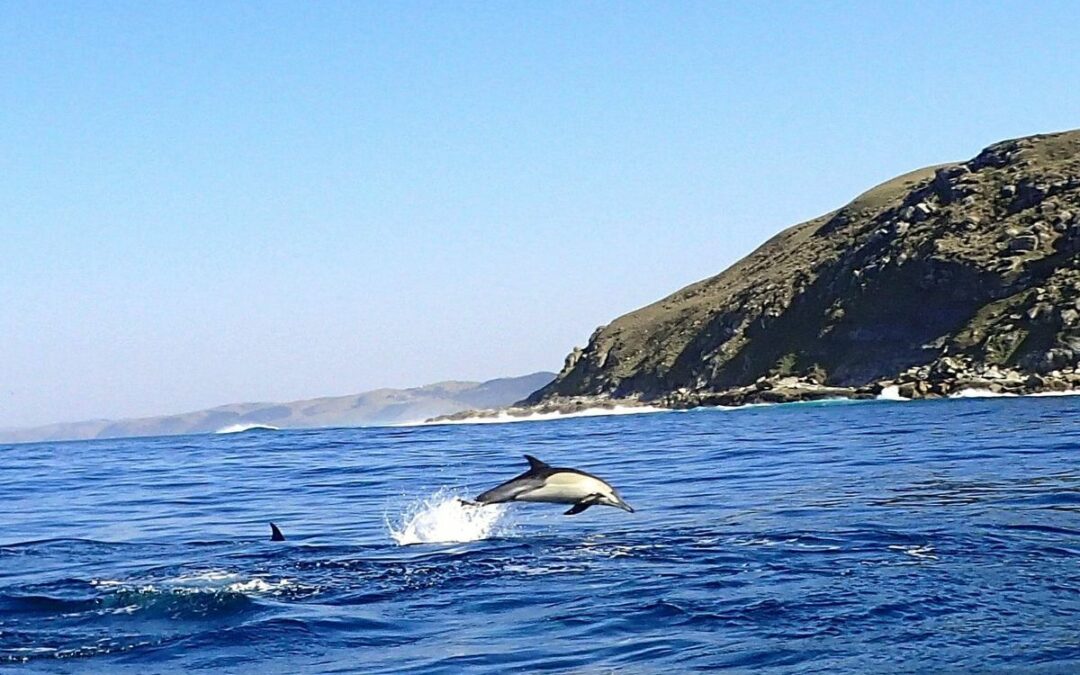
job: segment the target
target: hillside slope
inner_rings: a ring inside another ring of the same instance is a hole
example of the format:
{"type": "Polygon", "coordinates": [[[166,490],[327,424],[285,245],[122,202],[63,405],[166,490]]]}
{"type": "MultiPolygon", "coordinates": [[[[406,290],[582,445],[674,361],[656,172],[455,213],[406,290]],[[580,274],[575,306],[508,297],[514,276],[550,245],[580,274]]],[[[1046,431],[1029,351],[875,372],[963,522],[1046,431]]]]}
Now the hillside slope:
{"type": "Polygon", "coordinates": [[[573,351],[558,378],[525,401],[533,405],[569,397],[613,397],[686,404],[714,401],[717,394],[748,386],[764,391],[780,378],[834,387],[865,387],[905,381],[918,383],[913,394],[942,395],[971,380],[1014,380],[1026,373],[1045,378],[1029,386],[1077,386],[1073,376],[1080,354],[1080,130],[1007,141],[990,146],[970,161],[917,170],[879,185],[838,210],[781,232],[731,268],[598,328],[584,349],[573,351]]]}
{"type": "Polygon", "coordinates": [[[480,382],[444,382],[408,389],[380,389],[354,395],[312,399],[283,403],[239,403],[182,414],[120,420],[98,420],[50,425],[42,427],[0,430],[0,443],[169,435],[215,432],[230,427],[253,425],[265,425],[282,428],[365,426],[418,422],[434,416],[455,413],[466,409],[504,406],[520,399],[551,381],[554,375],[546,371],[528,375],[480,382]]]}

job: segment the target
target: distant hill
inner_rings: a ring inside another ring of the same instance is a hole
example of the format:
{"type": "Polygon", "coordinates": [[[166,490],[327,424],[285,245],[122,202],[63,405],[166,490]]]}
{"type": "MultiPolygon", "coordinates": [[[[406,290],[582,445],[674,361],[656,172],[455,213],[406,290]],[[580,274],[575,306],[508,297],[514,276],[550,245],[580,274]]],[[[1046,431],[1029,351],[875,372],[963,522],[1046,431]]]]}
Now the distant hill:
{"type": "Polygon", "coordinates": [[[484,382],[447,381],[410,389],[379,389],[354,395],[320,398],[281,403],[241,403],[181,414],[118,420],[94,420],[29,428],[0,430],[0,443],[171,435],[217,432],[224,429],[260,425],[282,428],[300,428],[385,425],[415,422],[468,409],[506,406],[523,398],[549,383],[556,376],[548,371],[518,377],[497,379],[484,382]]]}
{"type": "Polygon", "coordinates": [[[585,348],[573,351],[559,377],[527,400],[533,407],[576,398],[625,398],[675,407],[787,400],[809,396],[872,395],[886,386],[898,386],[903,397],[945,396],[971,387],[1012,394],[1080,388],[1080,130],[1004,141],[987,148],[970,161],[925,168],[883,183],[836,211],[781,232],[729,269],[619,318],[597,330],[585,348]],[[778,394],[781,384],[794,391],[778,394]]]}

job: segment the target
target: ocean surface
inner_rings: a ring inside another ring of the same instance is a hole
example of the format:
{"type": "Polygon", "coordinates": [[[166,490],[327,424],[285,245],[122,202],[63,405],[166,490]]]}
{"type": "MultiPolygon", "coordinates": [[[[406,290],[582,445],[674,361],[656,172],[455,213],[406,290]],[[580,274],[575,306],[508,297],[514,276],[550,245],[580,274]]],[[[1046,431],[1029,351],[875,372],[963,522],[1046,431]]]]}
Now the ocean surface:
{"type": "Polygon", "coordinates": [[[885,672],[1080,672],[1080,397],[808,404],[480,425],[285,431],[0,446],[0,671],[55,672],[670,673],[719,669],[775,673],[885,672]],[[469,509],[453,498],[473,495],[525,470],[524,454],[590,471],[614,483],[637,513],[598,506],[569,518],[561,505],[527,504],[469,509]],[[279,524],[288,541],[269,542],[269,520],[279,524]]]}

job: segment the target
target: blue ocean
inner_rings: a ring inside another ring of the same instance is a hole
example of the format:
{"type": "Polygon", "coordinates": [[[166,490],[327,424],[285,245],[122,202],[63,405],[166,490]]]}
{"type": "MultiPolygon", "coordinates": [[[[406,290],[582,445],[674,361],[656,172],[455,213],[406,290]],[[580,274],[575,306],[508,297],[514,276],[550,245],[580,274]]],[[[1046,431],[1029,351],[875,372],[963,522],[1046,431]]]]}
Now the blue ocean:
{"type": "Polygon", "coordinates": [[[477,425],[283,431],[0,446],[0,669],[21,672],[673,673],[716,670],[776,673],[887,672],[1080,673],[1080,397],[803,404],[477,425]],[[598,506],[568,518],[561,505],[527,504],[471,508],[458,502],[524,471],[524,453],[596,474],[617,486],[636,513],[598,506]],[[270,520],[281,526],[286,542],[270,542],[270,520]]]}

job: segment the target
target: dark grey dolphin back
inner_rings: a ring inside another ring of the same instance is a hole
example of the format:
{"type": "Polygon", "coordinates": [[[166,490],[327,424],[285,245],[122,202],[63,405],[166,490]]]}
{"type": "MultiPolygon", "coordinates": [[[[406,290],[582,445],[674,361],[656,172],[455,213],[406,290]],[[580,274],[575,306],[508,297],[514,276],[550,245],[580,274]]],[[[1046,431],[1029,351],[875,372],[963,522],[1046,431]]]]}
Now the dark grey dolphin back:
{"type": "Polygon", "coordinates": [[[552,467],[540,460],[530,455],[524,455],[529,464],[529,470],[524,473],[477,496],[474,501],[481,503],[499,503],[513,500],[518,496],[543,486],[545,478],[552,473],[552,467]]]}

